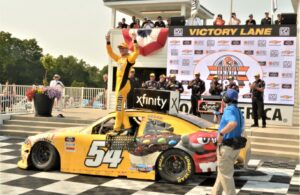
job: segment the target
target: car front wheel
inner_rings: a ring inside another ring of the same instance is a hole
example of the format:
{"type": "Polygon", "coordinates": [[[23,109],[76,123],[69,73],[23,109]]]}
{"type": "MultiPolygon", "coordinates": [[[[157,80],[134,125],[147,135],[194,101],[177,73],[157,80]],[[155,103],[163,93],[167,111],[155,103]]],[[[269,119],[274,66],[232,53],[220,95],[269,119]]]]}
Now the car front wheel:
{"type": "Polygon", "coordinates": [[[31,152],[31,161],[34,167],[40,170],[45,171],[51,170],[55,168],[58,164],[58,154],[55,148],[50,143],[44,142],[39,142],[35,144],[31,152]]]}
{"type": "Polygon", "coordinates": [[[157,167],[158,174],[159,174],[161,178],[169,182],[174,183],[182,183],[187,181],[194,173],[194,164],[191,157],[185,152],[181,150],[175,149],[171,149],[161,154],[158,160],[157,167]]]}

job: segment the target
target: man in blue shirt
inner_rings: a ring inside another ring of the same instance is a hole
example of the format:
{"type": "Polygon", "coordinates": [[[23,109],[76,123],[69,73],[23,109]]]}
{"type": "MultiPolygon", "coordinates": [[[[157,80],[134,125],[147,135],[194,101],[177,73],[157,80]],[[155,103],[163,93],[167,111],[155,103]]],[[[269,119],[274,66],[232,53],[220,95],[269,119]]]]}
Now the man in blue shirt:
{"type": "Polygon", "coordinates": [[[237,106],[238,100],[238,92],[233,89],[228,89],[223,96],[223,101],[227,104],[225,109],[219,126],[217,140],[219,146],[217,150],[217,158],[218,170],[217,177],[216,181],[212,190],[212,195],[221,195],[224,190],[226,195],[234,195],[236,194],[235,190],[235,186],[233,177],[234,171],[234,164],[238,157],[240,150],[224,144],[226,141],[230,141],[234,138],[240,138],[243,132],[244,124],[244,120],[242,114],[237,106]]]}

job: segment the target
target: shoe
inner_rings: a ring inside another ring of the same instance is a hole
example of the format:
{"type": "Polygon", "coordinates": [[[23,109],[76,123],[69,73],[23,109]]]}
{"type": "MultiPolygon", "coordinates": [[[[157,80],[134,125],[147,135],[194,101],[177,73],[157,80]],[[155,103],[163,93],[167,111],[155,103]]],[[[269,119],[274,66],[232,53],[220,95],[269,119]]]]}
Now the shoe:
{"type": "Polygon", "coordinates": [[[263,126],[262,124],[262,128],[266,128],[266,127],[265,123],[263,126]]]}
{"type": "Polygon", "coordinates": [[[258,124],[252,124],[251,127],[259,127],[258,124]]]}

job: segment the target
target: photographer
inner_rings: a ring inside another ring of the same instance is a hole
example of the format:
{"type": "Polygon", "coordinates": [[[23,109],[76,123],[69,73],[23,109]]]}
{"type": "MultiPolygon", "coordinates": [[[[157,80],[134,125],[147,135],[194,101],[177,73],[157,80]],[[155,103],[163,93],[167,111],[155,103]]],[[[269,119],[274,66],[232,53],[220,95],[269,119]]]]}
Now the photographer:
{"type": "Polygon", "coordinates": [[[235,186],[233,177],[234,171],[234,164],[238,157],[241,148],[245,147],[246,142],[242,137],[244,122],[243,116],[238,107],[237,108],[238,98],[238,93],[235,89],[230,89],[225,92],[223,96],[223,101],[227,104],[220,122],[217,139],[218,144],[217,153],[217,157],[218,171],[216,181],[212,190],[212,194],[215,195],[220,194],[224,191],[226,195],[236,195],[235,186]]]}

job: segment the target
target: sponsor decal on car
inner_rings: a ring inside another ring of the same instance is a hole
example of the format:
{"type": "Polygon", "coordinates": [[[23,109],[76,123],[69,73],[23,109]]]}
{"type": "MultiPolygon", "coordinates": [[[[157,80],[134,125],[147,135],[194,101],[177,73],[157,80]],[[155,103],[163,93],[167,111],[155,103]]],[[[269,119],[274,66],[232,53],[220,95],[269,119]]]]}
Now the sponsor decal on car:
{"type": "Polygon", "coordinates": [[[65,141],[64,145],[66,153],[67,152],[75,152],[76,150],[76,148],[75,137],[65,137],[65,141]]]}

